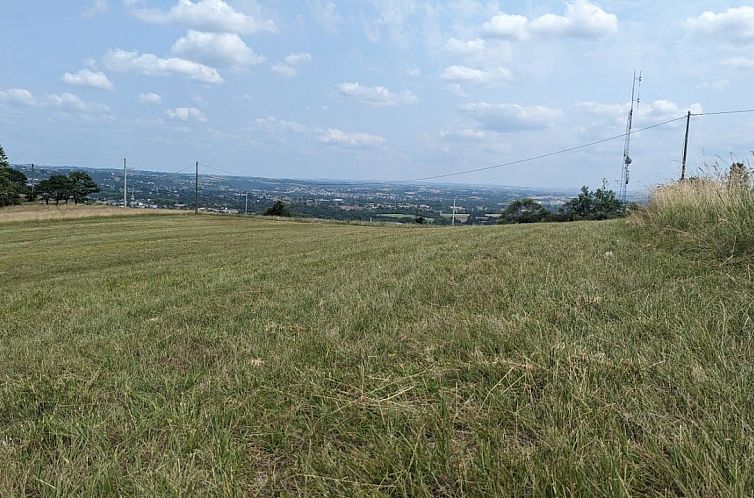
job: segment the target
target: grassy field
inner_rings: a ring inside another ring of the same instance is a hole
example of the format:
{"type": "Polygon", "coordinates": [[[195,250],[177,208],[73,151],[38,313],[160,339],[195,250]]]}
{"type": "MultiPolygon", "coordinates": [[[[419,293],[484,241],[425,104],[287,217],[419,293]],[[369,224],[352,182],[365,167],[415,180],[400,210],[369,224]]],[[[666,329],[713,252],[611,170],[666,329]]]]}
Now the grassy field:
{"type": "Polygon", "coordinates": [[[157,214],[187,214],[191,211],[132,209],[125,210],[121,208],[99,205],[47,204],[27,204],[23,205],[0,208],[0,223],[17,222],[30,222],[52,220],[66,220],[96,217],[132,216],[144,215],[153,216],[157,214]]]}
{"type": "Polygon", "coordinates": [[[637,235],[625,221],[521,226],[463,228],[367,226],[199,216],[144,216],[0,224],[0,496],[229,496],[250,495],[369,496],[752,496],[754,492],[754,284],[750,267],[701,260],[637,235]]]}

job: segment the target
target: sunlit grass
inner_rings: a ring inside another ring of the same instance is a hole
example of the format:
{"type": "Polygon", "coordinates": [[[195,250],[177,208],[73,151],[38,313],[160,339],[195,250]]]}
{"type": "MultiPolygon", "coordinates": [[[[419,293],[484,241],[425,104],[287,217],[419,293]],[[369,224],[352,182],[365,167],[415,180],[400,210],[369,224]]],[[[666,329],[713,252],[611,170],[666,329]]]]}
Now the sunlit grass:
{"type": "Polygon", "coordinates": [[[501,227],[436,228],[310,223],[202,216],[149,216],[3,224],[0,236],[0,496],[280,496],[751,496],[754,492],[754,330],[752,319],[754,283],[745,268],[706,262],[638,240],[624,221],[501,227]]]}

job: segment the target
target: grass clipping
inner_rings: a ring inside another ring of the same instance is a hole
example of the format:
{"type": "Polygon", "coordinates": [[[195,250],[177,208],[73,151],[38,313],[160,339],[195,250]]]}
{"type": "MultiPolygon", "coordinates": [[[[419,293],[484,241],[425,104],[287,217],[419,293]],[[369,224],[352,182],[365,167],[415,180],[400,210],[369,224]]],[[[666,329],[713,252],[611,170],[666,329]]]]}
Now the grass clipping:
{"type": "Polygon", "coordinates": [[[654,190],[647,208],[634,214],[631,219],[633,224],[655,237],[686,249],[726,260],[750,259],[754,254],[754,186],[748,171],[744,175],[694,179],[660,187],[654,190]]]}

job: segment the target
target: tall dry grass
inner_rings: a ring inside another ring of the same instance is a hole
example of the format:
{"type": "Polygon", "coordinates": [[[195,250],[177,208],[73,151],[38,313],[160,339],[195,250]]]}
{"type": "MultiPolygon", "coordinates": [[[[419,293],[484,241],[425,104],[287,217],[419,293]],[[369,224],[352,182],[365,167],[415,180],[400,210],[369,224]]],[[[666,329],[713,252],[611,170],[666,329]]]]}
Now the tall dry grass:
{"type": "Polygon", "coordinates": [[[739,259],[754,256],[754,188],[750,174],[740,176],[720,175],[686,181],[657,188],[651,195],[647,208],[634,214],[631,219],[634,225],[656,237],[687,249],[724,259],[739,259]]]}
{"type": "Polygon", "coordinates": [[[173,210],[135,209],[126,209],[108,206],[96,205],[64,205],[27,204],[7,207],[0,209],[0,223],[21,222],[36,222],[41,221],[74,219],[96,217],[130,216],[139,215],[172,214],[188,213],[188,211],[173,210]]]}

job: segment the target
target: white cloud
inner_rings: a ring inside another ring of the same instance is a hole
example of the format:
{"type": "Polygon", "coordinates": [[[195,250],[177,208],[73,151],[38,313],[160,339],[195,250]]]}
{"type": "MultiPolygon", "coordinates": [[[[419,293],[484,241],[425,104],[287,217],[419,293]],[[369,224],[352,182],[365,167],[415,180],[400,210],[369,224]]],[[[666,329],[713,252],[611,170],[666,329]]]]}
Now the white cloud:
{"type": "Polygon", "coordinates": [[[107,0],[95,0],[90,7],[85,10],[82,14],[83,17],[88,18],[93,18],[98,16],[103,15],[109,12],[109,6],[107,0]]]}
{"type": "Polygon", "coordinates": [[[191,107],[180,107],[166,111],[166,116],[171,119],[186,122],[193,120],[199,122],[206,122],[207,119],[204,113],[199,109],[191,107]]]}
{"type": "Polygon", "coordinates": [[[546,14],[531,21],[529,28],[530,32],[540,36],[597,38],[615,34],[618,29],[618,20],[615,14],[608,13],[598,6],[587,0],[575,0],[566,5],[566,12],[564,16],[552,14],[546,14]]]}
{"type": "Polygon", "coordinates": [[[142,104],[152,104],[156,105],[161,104],[162,100],[161,95],[154,93],[150,92],[148,93],[142,93],[137,96],[137,101],[142,104]]]}
{"type": "Polygon", "coordinates": [[[303,65],[306,64],[312,60],[311,54],[304,52],[298,52],[296,53],[291,53],[285,57],[283,62],[272,66],[271,71],[283,77],[294,77],[298,75],[298,68],[303,65]]]}
{"type": "Polygon", "coordinates": [[[440,76],[441,79],[457,83],[470,83],[486,85],[492,84],[498,82],[511,81],[512,75],[508,69],[501,67],[486,69],[481,69],[460,65],[453,65],[445,68],[440,76]]]}
{"type": "Polygon", "coordinates": [[[45,100],[43,101],[43,105],[54,107],[67,112],[93,113],[105,112],[109,110],[107,107],[101,104],[89,103],[85,102],[75,95],[66,92],[61,94],[55,94],[47,95],[45,100]]]}
{"type": "Polygon", "coordinates": [[[447,142],[460,143],[479,143],[497,139],[499,140],[501,136],[499,133],[473,128],[460,128],[458,129],[449,129],[441,130],[440,135],[440,139],[447,142]]]}
{"type": "Polygon", "coordinates": [[[255,128],[271,133],[278,131],[288,131],[302,134],[307,133],[307,127],[304,125],[296,122],[283,120],[273,116],[270,116],[262,118],[257,118],[254,122],[255,128]]]}
{"type": "Polygon", "coordinates": [[[461,112],[478,122],[484,129],[499,132],[508,132],[545,129],[551,126],[563,116],[560,110],[544,106],[522,106],[514,104],[491,104],[482,102],[467,104],[461,107],[461,112]]]}
{"type": "Polygon", "coordinates": [[[383,86],[367,87],[362,85],[357,82],[349,83],[347,82],[337,85],[337,87],[341,95],[358,100],[362,103],[373,107],[386,106],[393,107],[402,104],[408,104],[413,103],[417,100],[413,93],[409,91],[395,92],[391,91],[383,86]]]}
{"type": "Polygon", "coordinates": [[[490,42],[484,39],[478,38],[467,40],[463,40],[451,37],[445,44],[444,50],[449,56],[462,59],[471,63],[481,65],[486,67],[509,61],[512,57],[512,55],[510,43],[502,41],[494,41],[490,42]]]}
{"type": "Polygon", "coordinates": [[[406,70],[406,75],[413,78],[421,76],[422,72],[420,68],[415,67],[411,67],[406,70]]]}
{"type": "Polygon", "coordinates": [[[489,21],[483,24],[482,29],[483,34],[487,36],[492,37],[513,40],[520,40],[527,37],[528,17],[521,15],[513,15],[502,13],[495,16],[489,21]]]}
{"type": "Polygon", "coordinates": [[[343,18],[337,11],[337,7],[334,1],[324,0],[308,0],[309,9],[313,16],[320,26],[328,32],[335,34],[338,30],[343,18]]]}
{"type": "Polygon", "coordinates": [[[287,65],[291,66],[295,66],[310,62],[312,58],[311,54],[304,52],[298,52],[296,53],[292,53],[285,57],[284,61],[287,65]]]}
{"type": "Polygon", "coordinates": [[[29,106],[36,106],[37,104],[36,100],[31,92],[25,89],[14,88],[16,89],[0,90],[0,103],[6,103],[29,106]]]}
{"type": "Polygon", "coordinates": [[[754,40],[754,7],[750,6],[741,6],[743,7],[731,8],[723,12],[718,13],[710,11],[705,11],[698,17],[686,19],[685,24],[686,28],[697,33],[712,35],[718,35],[732,39],[741,41],[754,40]]]}
{"type": "Polygon", "coordinates": [[[69,85],[95,88],[107,90],[112,90],[113,86],[105,73],[92,71],[88,69],[83,69],[75,73],[70,73],[66,72],[62,78],[63,82],[69,85]]]}
{"type": "Polygon", "coordinates": [[[482,33],[488,37],[512,40],[522,40],[532,36],[557,38],[562,37],[589,38],[599,38],[615,34],[618,30],[618,19],[616,15],[607,12],[599,6],[587,0],[575,0],[567,3],[564,15],[549,13],[530,20],[526,16],[501,13],[496,15],[482,26],[482,33]]]}
{"type": "Polygon", "coordinates": [[[67,112],[72,112],[90,114],[102,113],[109,111],[108,107],[101,104],[85,102],[76,95],[67,92],[59,94],[48,94],[43,98],[35,97],[29,90],[15,88],[17,89],[0,90],[0,104],[4,103],[31,107],[52,108],[67,112]]]}
{"type": "Polygon", "coordinates": [[[349,133],[336,129],[331,128],[324,132],[320,137],[320,141],[325,144],[349,147],[372,147],[381,145],[385,142],[385,138],[381,136],[364,133],[349,133]]]}
{"type": "Polygon", "coordinates": [[[727,59],[723,61],[723,65],[733,69],[744,70],[750,70],[754,69],[754,58],[746,57],[740,56],[742,57],[735,57],[727,59]]]}
{"type": "Polygon", "coordinates": [[[273,21],[263,19],[237,11],[223,0],[178,0],[178,3],[166,11],[153,8],[146,9],[144,8],[136,9],[131,13],[144,22],[162,24],[177,24],[196,29],[221,33],[251,34],[258,32],[268,32],[277,33],[278,29],[273,21]]]}
{"type": "Polygon", "coordinates": [[[190,30],[186,36],[180,38],[173,44],[172,49],[173,54],[186,59],[217,67],[243,66],[263,63],[267,58],[256,54],[236,33],[225,33],[219,34],[190,30]]]}
{"type": "Polygon", "coordinates": [[[115,49],[107,52],[104,58],[105,66],[112,71],[127,73],[135,73],[152,76],[175,75],[184,76],[199,82],[215,84],[223,83],[223,79],[215,69],[202,64],[179,58],[161,58],[153,54],[144,53],[140,55],[138,51],[127,51],[119,49],[115,49]]]}
{"type": "Polygon", "coordinates": [[[271,67],[271,71],[274,73],[284,77],[295,77],[298,73],[296,68],[282,64],[277,64],[272,66],[271,67]]]}

